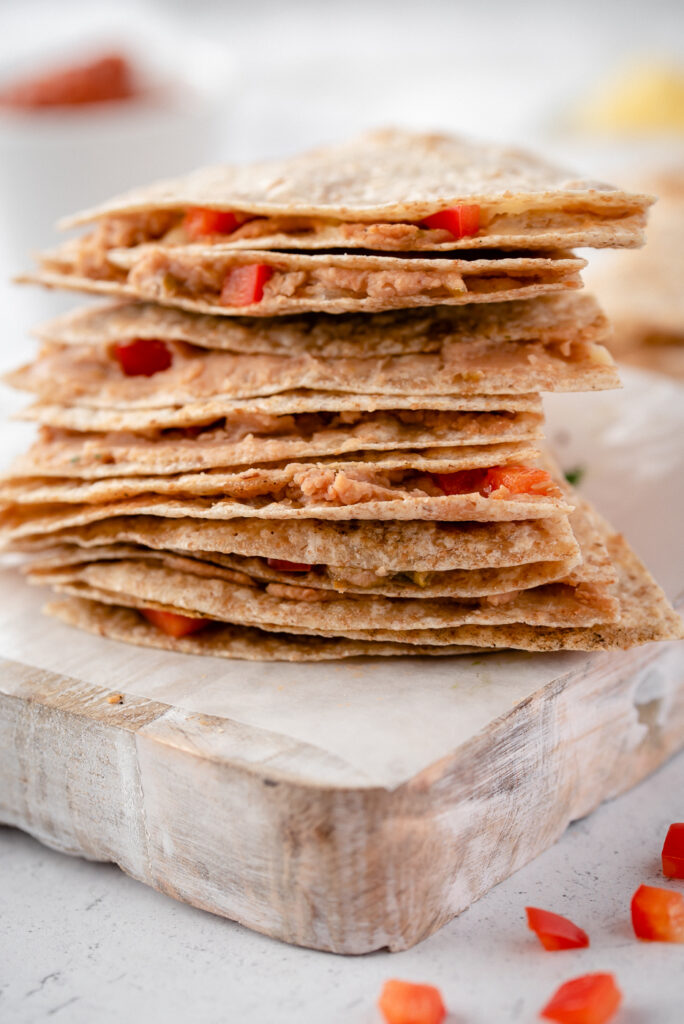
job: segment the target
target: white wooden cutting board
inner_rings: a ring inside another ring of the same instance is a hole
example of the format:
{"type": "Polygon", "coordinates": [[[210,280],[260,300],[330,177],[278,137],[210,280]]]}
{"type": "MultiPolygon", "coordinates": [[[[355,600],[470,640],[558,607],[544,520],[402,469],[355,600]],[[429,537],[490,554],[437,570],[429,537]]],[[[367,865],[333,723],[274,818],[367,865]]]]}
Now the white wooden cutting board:
{"type": "MultiPolygon", "coordinates": [[[[429,934],[555,841],[569,823],[645,776],[684,743],[684,644],[657,645],[621,654],[505,654],[447,659],[366,659],[319,665],[242,663],[144,650],[80,633],[39,615],[43,597],[9,569],[0,573],[0,822],[18,826],[59,850],[118,863],[126,872],[164,892],[289,942],[340,952],[406,948],[429,934]]],[[[564,396],[551,404],[549,431],[566,466],[589,465],[583,490],[631,539],[674,598],[684,590],[681,536],[684,391],[641,375],[630,375],[628,389],[618,395],[564,396]]]]}

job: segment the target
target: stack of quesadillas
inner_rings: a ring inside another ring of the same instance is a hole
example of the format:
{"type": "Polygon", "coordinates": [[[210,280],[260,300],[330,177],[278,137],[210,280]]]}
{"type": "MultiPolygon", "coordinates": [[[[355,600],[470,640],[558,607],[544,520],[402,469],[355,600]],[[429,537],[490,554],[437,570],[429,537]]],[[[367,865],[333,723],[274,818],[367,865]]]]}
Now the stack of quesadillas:
{"type": "Polygon", "coordinates": [[[541,445],[544,424],[539,392],[593,390],[619,386],[613,361],[603,345],[609,325],[594,300],[578,291],[582,265],[568,246],[639,246],[649,198],[578,180],[526,154],[446,137],[382,133],[284,162],[207,170],[129,194],[69,221],[86,231],[46,256],[30,281],[112,295],[116,301],[77,311],[39,328],[43,348],[36,361],[10,374],[10,383],[36,396],[24,415],[40,424],[39,439],[0,482],[0,538],[7,548],[33,553],[27,577],[64,595],[46,610],[77,626],[132,643],[229,657],[312,660],[363,654],[447,654],[507,647],[531,650],[617,648],[681,635],[681,621],[627,545],[569,486],[541,445]]]}

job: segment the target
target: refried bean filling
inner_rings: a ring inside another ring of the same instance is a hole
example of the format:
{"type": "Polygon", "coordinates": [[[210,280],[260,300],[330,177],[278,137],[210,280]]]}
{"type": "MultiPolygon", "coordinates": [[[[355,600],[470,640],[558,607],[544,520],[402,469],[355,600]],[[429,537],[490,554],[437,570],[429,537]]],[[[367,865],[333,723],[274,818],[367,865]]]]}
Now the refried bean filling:
{"type": "MultiPolygon", "coordinates": [[[[240,224],[228,233],[211,233],[201,236],[202,244],[216,244],[281,235],[299,237],[306,235],[317,236],[336,231],[347,241],[363,243],[362,247],[398,250],[415,246],[427,250],[433,246],[454,241],[453,235],[447,230],[430,228],[409,222],[356,222],[309,216],[284,215],[262,216],[235,211],[240,224]]],[[[107,249],[128,248],[152,242],[170,245],[185,245],[198,242],[197,237],[191,237],[184,225],[186,213],[184,209],[136,212],[103,218],[95,228],[76,242],[83,256],[78,262],[80,271],[88,265],[105,265],[107,249]]],[[[576,205],[537,207],[514,211],[480,205],[479,237],[513,234],[525,235],[551,231],[579,229],[592,225],[620,221],[635,215],[634,208],[609,206],[599,209],[576,205]]]]}
{"type": "MultiPolygon", "coordinates": [[[[304,299],[329,300],[339,298],[406,296],[427,293],[436,300],[467,291],[460,270],[449,271],[402,268],[387,270],[367,270],[334,266],[324,266],[308,269],[283,269],[273,266],[273,273],[263,288],[263,299],[304,299]]],[[[143,255],[128,274],[128,282],[145,294],[203,299],[213,304],[219,304],[225,277],[236,265],[225,260],[189,261],[173,254],[178,250],[170,249],[166,251],[157,250],[143,255]]]]}
{"type": "MultiPolygon", "coordinates": [[[[133,248],[151,242],[173,247],[193,244],[212,245],[273,235],[314,236],[337,231],[343,243],[356,242],[359,248],[395,251],[415,249],[429,251],[437,245],[455,240],[449,231],[402,222],[346,222],[313,217],[280,216],[272,217],[240,215],[249,218],[228,234],[208,234],[199,238],[190,238],[184,226],[185,210],[157,210],[103,218],[92,231],[62,247],[60,252],[45,261],[47,266],[94,279],[126,281],[127,271],[108,260],[110,250],[133,248]]],[[[415,280],[397,283],[396,278],[406,274],[381,271],[376,273],[328,267],[328,278],[321,278],[319,272],[276,271],[264,294],[320,298],[322,290],[332,298],[366,295],[381,295],[389,290],[403,295],[426,291],[438,298],[466,290],[459,274],[445,275],[410,272],[415,280]]],[[[536,232],[579,229],[588,225],[619,221],[634,215],[631,208],[607,208],[603,210],[569,207],[564,208],[541,208],[518,212],[481,208],[479,238],[504,234],[532,235],[536,232]]],[[[188,274],[179,274],[177,280],[165,282],[177,294],[208,297],[221,292],[218,282],[203,285],[188,274]]],[[[204,266],[200,271],[211,276],[211,268],[204,266]]],[[[174,267],[168,266],[165,270],[174,278],[174,267]]]]}
{"type": "Polygon", "coordinates": [[[73,441],[93,444],[132,445],[165,441],[195,441],[199,439],[204,443],[238,442],[247,437],[296,437],[308,440],[319,432],[360,426],[392,426],[419,427],[434,431],[454,429],[459,430],[471,425],[480,428],[503,427],[516,421],[518,414],[506,410],[491,412],[471,412],[398,409],[372,413],[350,412],[308,413],[285,415],[254,414],[234,419],[222,418],[207,424],[180,428],[162,428],[146,431],[110,431],[105,434],[81,432],[58,427],[44,426],[40,428],[40,440],[46,444],[73,441]]]}

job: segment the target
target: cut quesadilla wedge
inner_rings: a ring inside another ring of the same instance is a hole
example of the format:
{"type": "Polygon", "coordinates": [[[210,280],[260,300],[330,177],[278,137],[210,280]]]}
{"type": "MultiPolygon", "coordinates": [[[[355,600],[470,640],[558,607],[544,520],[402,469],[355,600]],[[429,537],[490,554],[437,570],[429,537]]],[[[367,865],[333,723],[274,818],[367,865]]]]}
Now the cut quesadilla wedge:
{"type": "MultiPolygon", "coordinates": [[[[535,561],[509,566],[419,572],[414,569],[400,572],[357,567],[350,565],[305,564],[284,560],[275,536],[267,536],[273,557],[253,557],[198,550],[189,552],[169,550],[147,531],[129,532],[152,542],[152,546],[115,541],[110,529],[101,539],[115,542],[98,544],[91,530],[90,543],[82,544],[83,534],[75,531],[74,542],[50,543],[50,538],[42,538],[39,557],[24,567],[36,583],[68,567],[106,561],[135,560],[239,585],[264,589],[268,595],[299,601],[328,600],[340,594],[376,595],[393,598],[428,598],[443,597],[468,599],[485,595],[498,595],[498,603],[508,602],[515,592],[561,581],[571,587],[584,587],[588,595],[597,584],[603,588],[615,582],[616,576],[590,508],[582,502],[571,516],[573,530],[580,544],[564,558],[554,561],[535,561]]],[[[345,561],[350,555],[343,551],[345,561]]]]}
{"type": "Polygon", "coordinates": [[[533,312],[538,302],[514,302],[514,321],[506,331],[505,304],[495,304],[480,320],[474,310],[437,307],[428,312],[334,318],[287,318],[279,329],[277,320],[243,322],[166,310],[138,318],[136,305],[96,311],[91,328],[82,313],[76,333],[69,319],[44,328],[50,339],[37,360],[8,374],[4,379],[13,386],[37,394],[50,403],[117,409],[156,408],[315,391],[329,400],[330,394],[415,396],[522,395],[540,391],[594,390],[620,386],[616,368],[602,341],[609,327],[591,296],[575,295],[547,299],[542,312],[533,312]],[[208,320],[220,348],[208,350],[196,344],[208,320]]]}
{"type": "Polygon", "coordinates": [[[579,272],[587,263],[567,250],[542,251],[533,256],[485,250],[459,256],[415,257],[330,252],[311,254],[249,250],[230,250],[203,245],[174,247],[152,244],[108,252],[106,267],[90,268],[90,277],[78,263],[78,245],[74,239],[53,252],[42,254],[40,271],[19,277],[22,282],[151,301],[192,311],[222,315],[269,316],[307,312],[348,313],[511,300],[582,287],[579,272]]]}
{"type": "Polygon", "coordinates": [[[407,644],[385,643],[339,639],[328,640],[315,636],[298,636],[266,632],[257,628],[223,625],[211,626],[196,634],[173,636],[154,626],[135,610],[82,599],[71,598],[51,602],[44,608],[45,612],[67,624],[97,635],[139,646],[190,654],[209,655],[232,659],[271,661],[315,662],[361,656],[436,655],[481,653],[478,648],[419,646],[407,644]]]}
{"type": "Polygon", "coordinates": [[[609,586],[594,584],[565,585],[561,582],[534,588],[465,599],[396,598],[344,594],[318,589],[270,584],[263,587],[241,585],[219,577],[218,573],[189,571],[191,560],[182,560],[183,568],[169,568],[147,558],[93,562],[26,573],[30,582],[51,585],[57,592],[106,600],[109,594],[112,602],[163,610],[172,608],[186,615],[237,624],[282,626],[288,629],[319,630],[337,634],[356,629],[391,631],[440,630],[469,625],[495,625],[511,623],[552,626],[585,626],[617,621],[620,607],[609,586]]]}
{"type": "Polygon", "coordinates": [[[191,556],[181,551],[156,550],[137,545],[114,543],[109,545],[87,547],[71,544],[44,547],[39,558],[26,568],[34,582],[50,582],[55,571],[66,567],[106,561],[134,560],[221,579],[240,586],[262,587],[276,596],[289,596],[294,600],[325,599],[330,593],[370,595],[394,598],[468,598],[485,595],[508,595],[512,592],[562,580],[572,574],[572,584],[591,582],[610,583],[615,581],[611,577],[586,580],[580,553],[558,561],[539,561],[517,566],[464,570],[384,572],[347,566],[315,565],[292,562],[276,557],[260,558],[196,550],[191,556]]]}
{"type": "MultiPolygon", "coordinates": [[[[44,521],[40,532],[21,531],[9,545],[10,550],[35,553],[61,545],[89,548],[124,544],[196,555],[203,551],[262,563],[261,579],[268,559],[300,565],[344,567],[352,573],[358,569],[365,583],[378,584],[395,575],[416,572],[433,575],[453,571],[470,571],[526,566],[539,562],[578,561],[579,549],[567,515],[515,522],[352,521],[235,519],[222,522],[192,518],[169,518],[140,514],[120,503],[110,516],[84,523],[50,531],[44,521]]],[[[590,552],[583,564],[586,581],[611,579],[606,573],[606,556],[585,537],[583,548],[590,552]],[[587,565],[596,564],[596,576],[586,576],[587,565]]],[[[317,573],[311,572],[304,577],[311,586],[317,573]]]]}
{"type": "MultiPolygon", "coordinates": [[[[46,533],[122,515],[141,515],[221,521],[237,518],[346,521],[353,520],[430,520],[442,522],[496,523],[561,516],[569,513],[572,508],[562,497],[517,493],[498,498],[484,496],[477,491],[457,494],[409,494],[399,487],[376,498],[371,496],[374,491],[362,487],[361,494],[368,494],[370,499],[352,504],[324,503],[327,489],[357,483],[342,471],[329,478],[316,475],[318,481],[326,484],[326,490],[311,504],[298,505],[293,499],[271,500],[262,495],[263,505],[258,499],[173,495],[143,494],[135,498],[116,497],[117,491],[134,490],[140,485],[135,478],[129,478],[131,484],[109,489],[107,501],[102,487],[88,494],[103,500],[87,504],[58,500],[80,497],[84,491],[72,486],[14,489],[14,497],[23,500],[7,502],[0,513],[0,544],[42,532],[46,533]],[[38,496],[52,498],[47,502],[37,502],[38,496]]],[[[156,478],[158,488],[168,478],[156,478]]]]}
{"type": "Polygon", "coordinates": [[[544,420],[542,414],[389,410],[385,412],[313,413],[284,416],[235,415],[200,427],[142,432],[77,432],[44,426],[31,450],[13,462],[10,475],[37,477],[53,476],[98,479],[115,476],[175,474],[228,466],[255,465],[362,451],[421,449],[428,454],[441,447],[472,446],[541,439],[544,420]]]}
{"type": "MultiPolygon", "coordinates": [[[[405,644],[415,644],[412,653],[455,653],[464,648],[542,650],[600,650],[623,649],[658,640],[675,640],[684,637],[682,620],[624,539],[607,531],[606,544],[618,572],[616,594],[621,610],[618,622],[589,626],[549,627],[519,623],[491,625],[471,625],[440,629],[336,631],[336,639],[382,644],[393,643],[397,645],[395,653],[408,653],[405,644]]],[[[169,642],[169,637],[159,627],[137,629],[143,618],[126,615],[123,620],[132,628],[129,637],[111,628],[121,607],[140,607],[138,600],[115,592],[101,590],[80,584],[82,596],[96,600],[94,606],[59,602],[46,607],[46,611],[82,628],[149,646],[211,654],[219,653],[221,643],[211,638],[222,635],[223,627],[203,617],[196,621],[200,628],[195,634],[194,646],[169,642]],[[110,602],[116,607],[112,613],[100,609],[110,602]],[[77,608],[89,608],[91,614],[77,615],[77,608]]],[[[331,640],[324,631],[250,623],[251,627],[274,633],[274,640],[283,641],[291,635],[299,642],[303,635],[325,640],[320,657],[326,657],[326,642],[331,640]]],[[[157,610],[152,603],[149,608],[184,617],[188,611],[162,604],[157,610]]],[[[263,659],[287,659],[285,652],[269,653],[268,643],[263,643],[263,659]]]]}
{"type": "Polygon", "coordinates": [[[651,642],[684,638],[684,624],[681,617],[672,607],[663,592],[622,536],[609,531],[605,539],[610,556],[618,572],[618,581],[615,592],[620,604],[620,616],[618,622],[586,627],[551,628],[520,623],[494,626],[467,626],[437,630],[391,631],[380,630],[335,632],[348,638],[406,643],[445,645],[450,646],[461,643],[470,646],[481,646],[489,650],[510,648],[533,651],[570,650],[589,651],[625,649],[651,642]]]}
{"type": "MultiPolygon", "coordinates": [[[[87,481],[63,479],[6,478],[0,484],[0,502],[4,504],[0,525],[12,531],[32,513],[40,517],[40,506],[49,506],[48,515],[65,515],[72,525],[74,510],[57,509],[58,504],[103,506],[140,496],[140,510],[153,514],[195,514],[202,518],[252,516],[267,518],[390,519],[428,519],[490,521],[544,517],[568,513],[572,507],[551,474],[532,462],[535,452],[521,443],[445,449],[426,454],[411,452],[367,452],[353,457],[252,468],[244,471],[217,470],[161,477],[125,477],[87,481]]],[[[103,518],[101,509],[91,517],[103,518]]]]}
{"type": "Polygon", "coordinates": [[[633,246],[642,244],[645,213],[653,198],[647,195],[631,194],[597,182],[584,180],[525,151],[444,135],[384,130],[287,159],[242,166],[207,167],[186,176],[140,188],[63,221],[66,228],[97,222],[96,230],[81,240],[84,260],[103,261],[113,246],[136,246],[157,239],[170,246],[184,246],[200,240],[222,247],[260,249],[364,249],[418,252],[476,248],[537,249],[576,246],[633,246]]]}
{"type": "MultiPolygon", "coordinates": [[[[619,622],[583,627],[549,627],[516,623],[493,625],[471,625],[435,630],[377,630],[357,631],[351,636],[328,638],[319,634],[250,625],[245,631],[207,620],[195,619],[196,631],[191,635],[172,636],[131,609],[120,594],[101,592],[101,600],[72,599],[50,603],[44,611],[91,632],[136,644],[189,653],[268,660],[323,660],[355,654],[448,654],[472,652],[473,648],[485,650],[516,648],[524,650],[599,650],[622,649],[654,641],[679,639],[684,636],[682,621],[646,569],[619,535],[608,533],[606,540],[610,553],[619,571],[617,594],[620,604],[619,622]],[[344,646],[355,643],[366,647],[344,646]]],[[[184,618],[183,613],[168,607],[160,610],[184,618]]]]}
{"type": "Polygon", "coordinates": [[[245,355],[296,356],[305,355],[322,359],[365,359],[416,354],[444,354],[444,346],[483,341],[498,343],[533,341],[560,348],[582,341],[602,342],[610,333],[608,321],[594,298],[584,292],[570,292],[529,300],[456,307],[436,307],[424,310],[396,311],[368,315],[342,314],[334,319],[305,314],[260,321],[244,317],[223,318],[142,302],[106,302],[80,308],[36,326],[33,333],[43,343],[86,345],[160,338],[245,355]]]}
{"type": "Polygon", "coordinates": [[[414,411],[439,412],[455,412],[528,413],[534,416],[543,414],[539,395],[425,395],[411,396],[302,391],[295,390],[261,398],[243,399],[209,399],[172,407],[122,409],[96,408],[89,406],[55,404],[39,401],[20,411],[15,418],[33,421],[50,426],[84,432],[121,430],[138,432],[150,430],[195,427],[205,427],[223,419],[243,419],[248,416],[264,417],[299,416],[305,414],[341,414],[414,411]]]}

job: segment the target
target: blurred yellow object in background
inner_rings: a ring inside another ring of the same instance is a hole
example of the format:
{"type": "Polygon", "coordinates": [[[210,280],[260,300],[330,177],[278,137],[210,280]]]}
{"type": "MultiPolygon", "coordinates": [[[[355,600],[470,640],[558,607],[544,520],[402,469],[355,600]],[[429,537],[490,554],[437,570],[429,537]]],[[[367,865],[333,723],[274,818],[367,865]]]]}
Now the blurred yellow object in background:
{"type": "Polygon", "coordinates": [[[661,62],[652,61],[630,66],[604,82],[602,87],[592,96],[588,98],[578,111],[577,122],[579,128],[588,131],[623,135],[669,133],[684,134],[684,69],[666,65],[661,62]]]}

